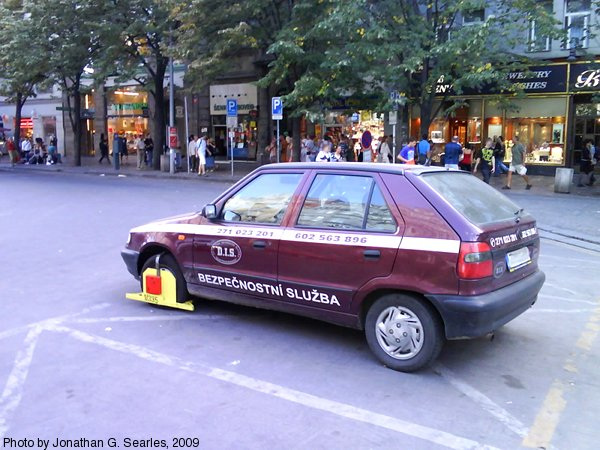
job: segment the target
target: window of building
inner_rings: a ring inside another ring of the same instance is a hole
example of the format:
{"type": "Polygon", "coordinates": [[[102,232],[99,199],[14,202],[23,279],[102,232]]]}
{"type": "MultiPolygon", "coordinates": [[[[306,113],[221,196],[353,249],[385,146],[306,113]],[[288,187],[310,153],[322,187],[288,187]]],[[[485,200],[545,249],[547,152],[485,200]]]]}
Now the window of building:
{"type": "Polygon", "coordinates": [[[567,31],[567,48],[587,48],[589,43],[589,28],[591,13],[591,0],[567,0],[565,3],[565,27],[567,31]]]}
{"type": "Polygon", "coordinates": [[[280,224],[286,211],[293,194],[302,178],[302,174],[292,173],[284,173],[280,174],[264,174],[253,180],[226,201],[223,210],[222,219],[227,221],[268,224],[280,224]]]}
{"type": "MultiPolygon", "coordinates": [[[[545,35],[539,30],[539,26],[535,20],[531,20],[529,26],[529,43],[528,47],[529,51],[534,52],[551,51],[551,41],[550,37],[545,35]]],[[[544,1],[541,6],[551,15],[553,10],[553,6],[552,1],[544,1]]]]}
{"type": "Polygon", "coordinates": [[[463,18],[463,24],[470,24],[482,22],[485,20],[485,11],[482,7],[482,9],[478,9],[467,12],[464,13],[463,18]]]}
{"type": "Polygon", "coordinates": [[[394,232],[397,226],[380,190],[371,177],[363,176],[331,175],[320,174],[315,177],[301,211],[298,221],[299,226],[315,228],[328,228],[348,230],[364,230],[382,232],[394,232]]]}

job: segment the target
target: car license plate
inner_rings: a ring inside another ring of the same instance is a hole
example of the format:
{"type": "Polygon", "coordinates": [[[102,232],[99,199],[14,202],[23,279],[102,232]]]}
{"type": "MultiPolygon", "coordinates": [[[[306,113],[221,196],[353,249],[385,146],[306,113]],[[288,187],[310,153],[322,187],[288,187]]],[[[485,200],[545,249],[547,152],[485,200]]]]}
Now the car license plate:
{"type": "Polygon", "coordinates": [[[530,254],[528,247],[524,247],[520,249],[506,254],[506,260],[509,272],[512,272],[530,263],[531,263],[531,259],[530,254]]]}

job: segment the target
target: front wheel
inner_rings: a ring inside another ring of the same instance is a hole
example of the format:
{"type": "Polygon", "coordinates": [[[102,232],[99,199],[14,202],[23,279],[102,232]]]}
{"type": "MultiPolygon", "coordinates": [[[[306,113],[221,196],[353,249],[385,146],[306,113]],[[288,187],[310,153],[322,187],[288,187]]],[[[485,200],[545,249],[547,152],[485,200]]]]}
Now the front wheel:
{"type": "Polygon", "coordinates": [[[400,294],[388,294],[375,301],[368,311],[365,322],[365,334],[369,346],[377,358],[385,365],[395,370],[406,372],[413,372],[427,366],[435,360],[439,354],[444,342],[442,326],[438,317],[430,306],[412,297],[400,294]]]}
{"type": "MultiPolygon", "coordinates": [[[[159,260],[159,267],[162,269],[167,269],[175,277],[176,283],[176,301],[179,303],[185,303],[189,297],[185,280],[177,263],[173,256],[169,254],[161,254],[159,260]]],[[[156,259],[157,255],[152,255],[143,265],[140,275],[142,275],[147,268],[156,268],[156,259]]],[[[143,291],[143,280],[141,276],[140,282],[143,291]]]]}

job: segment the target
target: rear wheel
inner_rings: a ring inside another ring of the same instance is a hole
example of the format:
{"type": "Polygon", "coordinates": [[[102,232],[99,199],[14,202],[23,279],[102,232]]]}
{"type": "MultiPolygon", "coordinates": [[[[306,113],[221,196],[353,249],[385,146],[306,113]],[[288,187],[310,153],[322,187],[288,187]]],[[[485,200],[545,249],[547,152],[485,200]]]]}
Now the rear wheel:
{"type": "Polygon", "coordinates": [[[438,317],[430,306],[410,296],[399,294],[388,294],[375,301],[368,311],[365,323],[365,335],[370,348],[378,359],[385,365],[395,370],[406,372],[416,371],[428,365],[436,359],[440,352],[444,342],[442,326],[438,317]]]}
{"type": "MultiPolygon", "coordinates": [[[[169,254],[161,254],[159,260],[159,268],[168,270],[176,278],[176,302],[183,303],[187,301],[189,296],[185,280],[177,263],[173,256],[169,254]]],[[[143,265],[140,276],[141,276],[147,268],[156,268],[156,257],[159,255],[152,255],[143,265]]],[[[140,278],[141,287],[143,291],[143,279],[142,276],[140,278]]]]}

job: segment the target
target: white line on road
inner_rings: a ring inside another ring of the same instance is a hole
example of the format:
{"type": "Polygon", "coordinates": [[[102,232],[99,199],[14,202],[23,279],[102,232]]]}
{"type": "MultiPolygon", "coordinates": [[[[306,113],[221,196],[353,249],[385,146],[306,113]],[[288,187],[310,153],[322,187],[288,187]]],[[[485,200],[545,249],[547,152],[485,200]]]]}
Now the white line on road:
{"type": "Polygon", "coordinates": [[[589,313],[595,310],[593,309],[539,309],[534,307],[528,310],[528,314],[533,313],[558,313],[562,314],[577,313],[589,313]]]}
{"type": "Polygon", "coordinates": [[[552,295],[548,294],[540,293],[537,297],[550,299],[554,300],[558,300],[570,303],[582,303],[592,305],[596,305],[596,302],[592,301],[575,299],[559,296],[552,295]]]}
{"type": "Polygon", "coordinates": [[[83,318],[65,321],[68,322],[78,324],[87,324],[119,322],[141,322],[164,321],[175,321],[190,320],[194,321],[211,320],[227,317],[237,317],[237,315],[201,315],[203,316],[186,314],[184,315],[172,315],[150,316],[127,316],[113,317],[91,318],[83,318]]]}
{"type": "Polygon", "coordinates": [[[446,380],[459,391],[475,402],[483,409],[495,417],[509,429],[519,436],[524,438],[528,432],[527,427],[521,422],[507,411],[484,394],[460,379],[448,368],[438,363],[435,366],[435,370],[446,380]]]}
{"type": "Polygon", "coordinates": [[[450,448],[462,450],[471,449],[494,449],[494,447],[485,445],[473,440],[454,435],[449,433],[370,411],[347,404],[323,398],[307,393],[229,371],[205,366],[190,362],[145,348],[137,345],[124,343],[61,326],[54,326],[47,328],[53,331],[65,333],[80,341],[99,345],[120,352],[133,355],[146,360],[193,372],[215,379],[226,382],[268,395],[287,400],[291,402],[340,416],[346,418],[388,429],[397,432],[450,448]]]}
{"type": "Polygon", "coordinates": [[[560,286],[553,284],[554,283],[545,282],[545,287],[550,287],[554,289],[557,289],[562,290],[569,293],[573,295],[578,295],[578,293],[570,289],[560,286]]]}
{"type": "Polygon", "coordinates": [[[84,309],[77,313],[68,314],[47,319],[4,331],[0,333],[0,340],[25,332],[30,329],[38,327],[44,327],[49,324],[58,324],[69,319],[78,317],[84,314],[106,308],[112,304],[108,303],[100,303],[84,309]]]}
{"type": "Polygon", "coordinates": [[[0,399],[0,440],[3,440],[8,429],[8,416],[19,406],[22,396],[23,386],[28,374],[36,344],[39,336],[43,329],[40,325],[30,329],[24,341],[24,347],[18,352],[12,369],[9,375],[0,399]]]}

